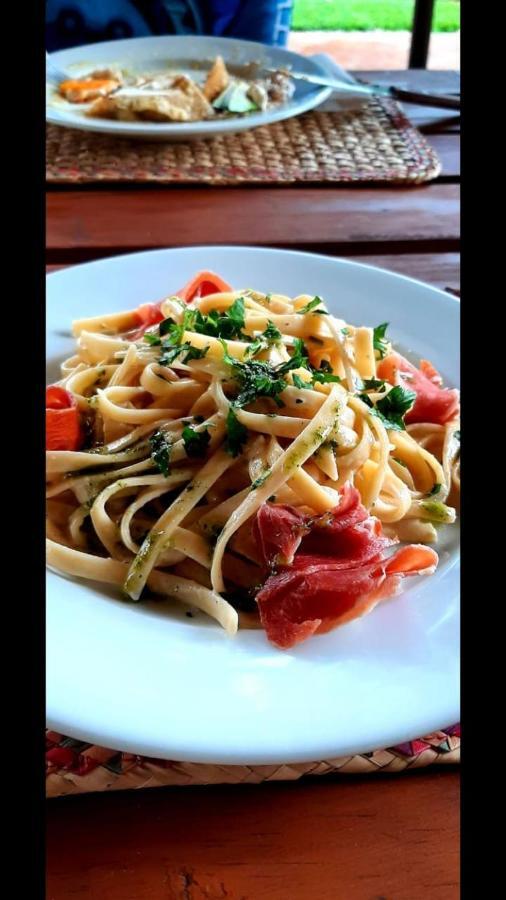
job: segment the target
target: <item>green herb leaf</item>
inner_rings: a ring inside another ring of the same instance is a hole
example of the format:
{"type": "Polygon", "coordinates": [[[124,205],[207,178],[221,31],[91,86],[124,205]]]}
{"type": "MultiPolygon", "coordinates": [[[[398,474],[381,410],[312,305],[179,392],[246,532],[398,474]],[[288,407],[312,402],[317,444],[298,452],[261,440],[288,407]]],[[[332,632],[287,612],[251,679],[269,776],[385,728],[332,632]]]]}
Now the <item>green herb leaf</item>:
{"type": "Polygon", "coordinates": [[[153,333],[149,332],[148,332],[143,335],[145,341],[149,344],[154,346],[155,345],[160,345],[161,341],[160,337],[153,333]]]}
{"type": "Polygon", "coordinates": [[[438,494],[441,489],[442,485],[439,483],[434,483],[432,489],[428,492],[428,496],[433,496],[437,494],[438,494]]]}
{"type": "Polygon", "coordinates": [[[160,322],[158,329],[160,336],[163,336],[170,332],[173,327],[177,323],[171,318],[169,317],[160,322]]]}
{"type": "Polygon", "coordinates": [[[230,339],[246,337],[241,333],[244,326],[245,316],[244,298],[240,297],[235,300],[226,313],[222,314],[216,310],[211,310],[208,315],[202,315],[199,310],[188,311],[191,317],[185,324],[186,330],[193,330],[198,333],[204,334],[218,338],[230,339]]]}
{"type": "Polygon", "coordinates": [[[171,365],[182,352],[190,352],[191,348],[191,344],[188,341],[183,344],[173,344],[167,341],[162,341],[162,352],[158,361],[160,365],[167,366],[171,365]]]}
{"type": "Polygon", "coordinates": [[[256,356],[257,354],[271,346],[279,343],[282,337],[281,333],[273,323],[270,320],[264,332],[251,343],[246,350],[244,355],[246,359],[256,356]]]}
{"type": "Polygon", "coordinates": [[[307,350],[302,339],[296,338],[294,341],[293,350],[293,354],[290,359],[276,368],[276,373],[279,375],[286,374],[287,372],[297,368],[309,368],[309,362],[307,350]]]}
{"type": "MultiPolygon", "coordinates": [[[[304,307],[296,312],[301,315],[315,311],[315,308],[321,305],[324,301],[320,297],[316,296],[311,301],[307,303],[304,307]]],[[[318,310],[318,313],[328,315],[328,312],[325,310],[318,310]]]]}
{"type": "Polygon", "coordinates": [[[389,323],[383,323],[373,328],[373,347],[379,354],[379,358],[382,359],[387,355],[388,349],[388,343],[385,339],[386,331],[388,327],[389,323]]]}
{"type": "Polygon", "coordinates": [[[317,383],[325,384],[326,383],[340,383],[342,379],[338,376],[325,371],[317,370],[313,370],[312,375],[312,382],[314,386],[317,383]]]}
{"type": "Polygon", "coordinates": [[[273,322],[269,320],[266,328],[263,333],[264,338],[271,343],[276,343],[280,341],[282,337],[281,331],[277,328],[273,322]]]}
{"type": "Polygon", "coordinates": [[[366,391],[373,390],[380,392],[385,389],[385,381],[374,378],[365,379],[363,383],[363,387],[366,391]]]}
{"type": "Polygon", "coordinates": [[[212,438],[206,428],[198,432],[191,426],[186,426],[182,432],[182,437],[187,456],[191,458],[200,458],[204,457],[209,443],[212,438]]]}
{"type": "Polygon", "coordinates": [[[167,434],[159,430],[149,437],[149,442],[151,446],[151,458],[160,472],[167,478],[170,473],[170,457],[172,450],[172,444],[169,440],[167,434]]]}
{"type": "Polygon", "coordinates": [[[193,346],[194,345],[189,345],[189,348],[185,356],[183,361],[186,363],[193,360],[204,358],[209,350],[209,345],[201,349],[193,346]]]}
{"type": "Polygon", "coordinates": [[[300,389],[305,389],[310,387],[312,383],[309,383],[303,380],[299,375],[295,374],[291,377],[293,378],[293,382],[296,387],[300,389]]]}
{"type": "MultiPolygon", "coordinates": [[[[416,399],[416,393],[399,385],[392,388],[384,397],[377,401],[375,408],[375,412],[382,420],[386,428],[392,430],[405,430],[404,417],[407,412],[412,408],[416,399]]],[[[361,395],[363,400],[365,395],[361,395]]]]}
{"type": "Polygon", "coordinates": [[[234,458],[242,452],[242,448],[247,439],[248,435],[247,429],[238,419],[233,408],[229,407],[226,423],[227,432],[226,445],[227,450],[234,458]]]}

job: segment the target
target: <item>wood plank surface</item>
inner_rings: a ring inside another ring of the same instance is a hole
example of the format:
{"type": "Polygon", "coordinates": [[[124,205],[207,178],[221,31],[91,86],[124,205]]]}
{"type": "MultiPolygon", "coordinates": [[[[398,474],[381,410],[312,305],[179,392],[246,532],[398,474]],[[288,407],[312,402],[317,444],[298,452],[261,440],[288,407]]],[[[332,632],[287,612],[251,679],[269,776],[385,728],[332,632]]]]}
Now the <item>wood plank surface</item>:
{"type": "Polygon", "coordinates": [[[50,192],[47,197],[47,263],[76,261],[114,252],[170,246],[183,246],[216,243],[295,247],[325,252],[356,253],[456,251],[459,244],[459,189],[457,185],[426,185],[408,190],[385,188],[356,190],[335,188],[235,188],[221,189],[205,188],[137,189],[50,192]]]}
{"type": "Polygon", "coordinates": [[[190,900],[362,900],[456,900],[459,896],[459,771],[431,771],[392,776],[349,777],[291,784],[188,787],[62,799],[48,802],[47,856],[48,860],[47,900],[190,900]]]}

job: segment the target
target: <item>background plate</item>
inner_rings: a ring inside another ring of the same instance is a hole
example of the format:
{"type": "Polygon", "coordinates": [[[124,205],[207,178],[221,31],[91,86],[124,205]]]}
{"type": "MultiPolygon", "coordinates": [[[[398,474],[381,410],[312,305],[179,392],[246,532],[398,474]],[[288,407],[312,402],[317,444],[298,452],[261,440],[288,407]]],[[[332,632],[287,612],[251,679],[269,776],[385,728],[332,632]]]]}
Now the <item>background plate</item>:
{"type": "MultiPolygon", "coordinates": [[[[195,62],[207,62],[210,66],[216,55],[221,54],[228,66],[257,62],[269,68],[289,67],[308,74],[324,76],[328,74],[317,62],[284,49],[249,41],[199,36],[160,36],[105,42],[59,51],[50,56],[56,66],[77,77],[95,67],[111,66],[135,72],[164,70],[175,67],[195,76],[195,62]]],[[[81,106],[69,103],[59,96],[51,85],[46,85],[46,120],[54,124],[101,133],[149,140],[182,141],[242,131],[288,118],[314,108],[328,98],[332,92],[330,88],[324,88],[299,82],[292,98],[289,102],[271,110],[225,119],[187,123],[122,122],[87,118],[81,106]]],[[[347,103],[352,95],[347,93],[347,103]]]]}

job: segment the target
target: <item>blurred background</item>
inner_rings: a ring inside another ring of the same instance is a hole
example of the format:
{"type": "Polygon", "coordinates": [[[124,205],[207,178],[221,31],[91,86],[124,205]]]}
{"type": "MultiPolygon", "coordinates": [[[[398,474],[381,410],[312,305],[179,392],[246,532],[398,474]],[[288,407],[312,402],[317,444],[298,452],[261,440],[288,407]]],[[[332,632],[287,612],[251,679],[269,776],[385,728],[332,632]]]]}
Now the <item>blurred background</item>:
{"type": "Polygon", "coordinates": [[[156,34],[205,34],[242,38],[280,45],[304,54],[326,52],[346,69],[395,69],[410,66],[438,69],[460,69],[460,0],[47,0],[46,5],[46,49],[50,51],[93,42],[156,34]]]}

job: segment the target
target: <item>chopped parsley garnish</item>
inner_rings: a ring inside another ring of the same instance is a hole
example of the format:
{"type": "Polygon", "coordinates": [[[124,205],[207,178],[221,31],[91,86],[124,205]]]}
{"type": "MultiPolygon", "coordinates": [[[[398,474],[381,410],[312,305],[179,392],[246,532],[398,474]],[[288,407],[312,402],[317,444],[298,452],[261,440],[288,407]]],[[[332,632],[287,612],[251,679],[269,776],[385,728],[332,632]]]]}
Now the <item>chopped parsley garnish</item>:
{"type": "Polygon", "coordinates": [[[404,419],[405,414],[411,409],[416,399],[416,393],[401,386],[394,386],[389,393],[377,401],[375,406],[367,394],[363,394],[359,395],[361,400],[369,406],[374,414],[380,418],[387,430],[396,430],[400,431],[405,430],[404,419]]]}
{"type": "Polygon", "coordinates": [[[189,343],[181,344],[174,344],[162,342],[162,351],[158,361],[161,366],[170,366],[184,350],[189,350],[191,346],[189,343]]]}
{"type": "Polygon", "coordinates": [[[326,383],[339,383],[342,379],[338,376],[333,374],[333,370],[328,361],[322,359],[319,370],[312,369],[312,380],[313,386],[317,383],[325,384],[326,383]]]}
{"type": "Polygon", "coordinates": [[[278,328],[275,326],[273,322],[269,320],[266,328],[263,333],[263,337],[271,343],[276,343],[280,341],[282,337],[282,335],[278,328]]]}
{"type": "Polygon", "coordinates": [[[155,345],[159,345],[161,344],[161,340],[159,336],[153,333],[149,332],[148,332],[143,335],[145,341],[149,344],[154,346],[155,345]]]}
{"type": "Polygon", "coordinates": [[[363,389],[367,391],[374,390],[380,392],[385,389],[385,381],[374,378],[365,379],[363,383],[363,389]]]}
{"type": "Polygon", "coordinates": [[[182,325],[177,325],[171,317],[164,320],[159,325],[159,336],[152,333],[145,334],[144,339],[152,346],[161,346],[161,353],[158,361],[160,365],[169,366],[183,353],[182,359],[184,363],[194,359],[201,359],[207,354],[209,347],[201,348],[194,347],[189,341],[182,342],[183,336],[193,316],[193,311],[187,310],[184,315],[182,325]]]}
{"type": "Polygon", "coordinates": [[[316,296],[302,308],[297,311],[298,314],[302,315],[316,311],[320,314],[328,315],[328,312],[325,310],[316,310],[316,307],[320,306],[324,301],[320,297],[316,296]]]}
{"type": "Polygon", "coordinates": [[[244,357],[246,359],[253,357],[270,346],[276,345],[280,342],[282,337],[281,333],[273,323],[269,321],[268,325],[262,334],[253,341],[248,347],[245,352],[244,357]]]}
{"type": "Polygon", "coordinates": [[[158,430],[148,439],[151,446],[151,458],[160,472],[167,478],[170,473],[170,457],[172,449],[172,444],[169,440],[167,435],[163,432],[158,430]]]}
{"type": "Polygon", "coordinates": [[[373,347],[379,354],[379,358],[382,359],[387,355],[388,349],[388,341],[385,340],[386,331],[388,327],[389,323],[383,323],[373,328],[373,347]]]}
{"type": "Polygon", "coordinates": [[[187,456],[191,458],[200,458],[204,457],[209,443],[212,438],[206,428],[198,432],[191,426],[186,426],[182,432],[182,437],[187,456]]]}
{"type": "MultiPolygon", "coordinates": [[[[312,383],[304,381],[299,375],[295,374],[292,377],[295,386],[300,389],[305,389],[310,387],[312,383]]],[[[298,402],[300,401],[295,401],[298,402]]]]}
{"type": "Polygon", "coordinates": [[[389,422],[389,427],[394,430],[405,430],[404,419],[405,414],[412,408],[417,396],[415,392],[401,386],[397,385],[390,390],[387,395],[376,402],[376,411],[380,413],[384,421],[385,425],[389,422]]]}
{"type": "Polygon", "coordinates": [[[226,446],[227,451],[234,457],[242,452],[242,448],[247,439],[248,435],[247,429],[238,419],[232,406],[230,406],[227,417],[226,424],[227,431],[226,446]]]}
{"type": "MultiPolygon", "coordinates": [[[[191,360],[200,359],[205,357],[209,349],[209,345],[203,348],[197,348],[190,344],[187,352],[183,360],[184,364],[191,360]]],[[[182,346],[186,348],[186,344],[182,346]]]]}
{"type": "Polygon", "coordinates": [[[169,317],[160,322],[158,329],[160,337],[170,333],[171,329],[177,324],[173,319],[169,317]]]}
{"type": "Polygon", "coordinates": [[[307,350],[302,339],[298,338],[295,338],[293,347],[294,351],[292,357],[287,361],[278,366],[276,370],[278,374],[284,374],[293,369],[298,368],[309,368],[309,363],[307,350]]]}
{"type": "Polygon", "coordinates": [[[158,361],[161,366],[170,366],[181,354],[185,354],[181,358],[181,362],[187,363],[192,359],[203,359],[209,349],[209,346],[201,348],[195,347],[187,341],[183,344],[179,344],[173,345],[162,341],[162,351],[158,361]]]}
{"type": "Polygon", "coordinates": [[[347,336],[351,333],[350,332],[349,328],[345,327],[341,329],[341,333],[346,336],[347,336]]]}
{"type": "Polygon", "coordinates": [[[408,468],[407,464],[401,459],[396,457],[392,457],[393,460],[398,464],[405,468],[408,468]]]}
{"type": "Polygon", "coordinates": [[[225,314],[212,309],[208,315],[204,315],[199,311],[189,311],[191,315],[191,321],[188,321],[187,327],[195,332],[212,336],[217,338],[228,339],[237,338],[242,339],[246,337],[242,332],[245,322],[245,310],[244,299],[241,297],[236,299],[225,314]]]}
{"type": "Polygon", "coordinates": [[[442,485],[439,483],[434,483],[432,489],[428,492],[428,496],[433,496],[437,494],[438,494],[441,489],[442,485]]]}
{"type": "Polygon", "coordinates": [[[274,400],[278,406],[284,406],[279,395],[287,386],[287,382],[281,376],[293,369],[308,366],[307,352],[301,339],[295,339],[294,344],[294,352],[291,358],[278,366],[274,366],[267,362],[255,360],[245,362],[237,360],[228,354],[226,344],[222,341],[224,349],[224,362],[230,366],[239,385],[239,393],[233,402],[234,407],[242,407],[261,397],[270,398],[274,400]]]}
{"type": "MultiPolygon", "coordinates": [[[[178,325],[171,317],[165,319],[158,325],[158,334],[148,333],[144,335],[144,339],[151,345],[162,345],[162,365],[170,365],[179,354],[172,352],[176,346],[181,346],[180,352],[191,347],[188,342],[182,343],[185,331],[192,331],[218,338],[245,338],[242,332],[245,320],[244,298],[240,297],[236,299],[227,312],[223,313],[213,309],[208,315],[204,315],[198,310],[185,309],[182,323],[178,325]]],[[[201,351],[193,347],[185,360],[202,358],[208,350],[201,351]]]]}

